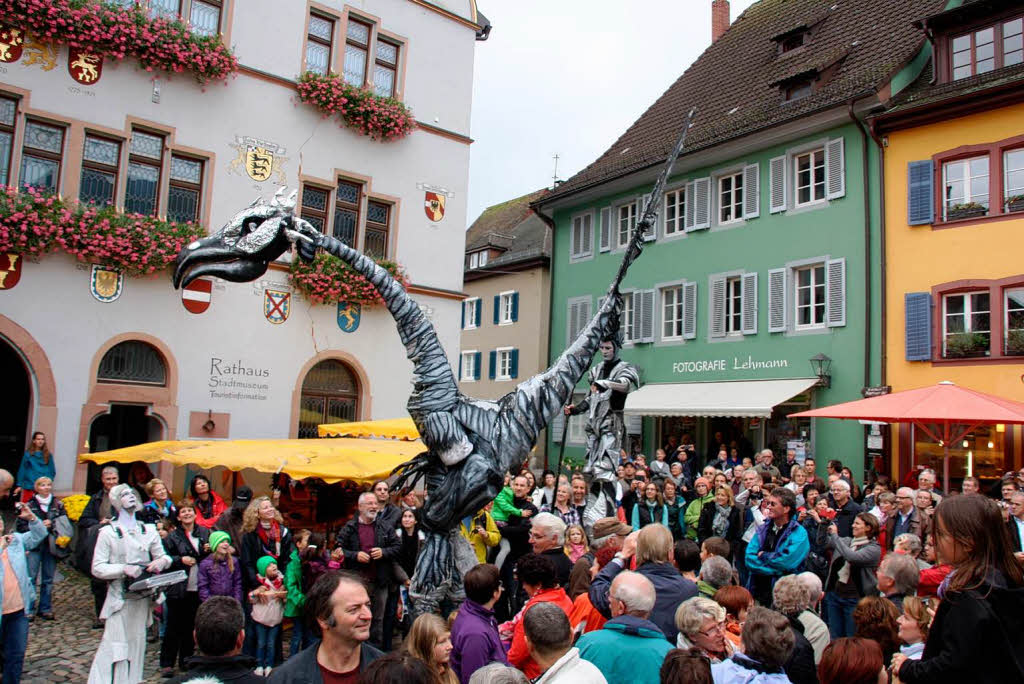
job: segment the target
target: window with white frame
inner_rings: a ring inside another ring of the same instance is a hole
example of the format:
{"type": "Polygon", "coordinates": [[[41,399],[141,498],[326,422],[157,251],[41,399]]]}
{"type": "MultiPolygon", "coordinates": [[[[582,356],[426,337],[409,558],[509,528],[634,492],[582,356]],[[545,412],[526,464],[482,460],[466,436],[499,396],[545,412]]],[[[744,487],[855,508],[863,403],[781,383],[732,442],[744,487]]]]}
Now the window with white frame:
{"type": "Polygon", "coordinates": [[[639,337],[638,333],[635,329],[634,310],[635,305],[633,292],[623,293],[623,306],[621,316],[621,326],[624,342],[634,342],[639,337]]]}
{"type": "Polygon", "coordinates": [[[495,380],[511,380],[514,376],[514,362],[515,350],[512,348],[500,348],[496,350],[496,360],[497,366],[495,374],[495,380]]]}
{"type": "Polygon", "coordinates": [[[516,314],[515,310],[516,306],[516,292],[510,291],[499,294],[499,324],[511,324],[515,322],[516,314]]]}
{"type": "Polygon", "coordinates": [[[683,285],[666,287],[662,289],[662,340],[678,340],[683,338],[683,316],[684,312],[683,293],[683,285]]]}
{"type": "Polygon", "coordinates": [[[742,334],[743,308],[742,281],[741,277],[726,278],[725,317],[725,330],[726,334],[742,334]]]}
{"type": "Polygon", "coordinates": [[[683,234],[685,229],[686,201],[686,195],[685,186],[665,193],[665,203],[664,212],[665,220],[664,227],[665,235],[669,236],[683,234]]]}
{"type": "Polygon", "coordinates": [[[1022,211],[1020,207],[1024,202],[1024,147],[1004,152],[1004,196],[1008,211],[1022,211]]]}
{"type": "Polygon", "coordinates": [[[461,381],[471,382],[479,379],[479,371],[478,360],[480,356],[476,350],[462,352],[461,357],[461,381]]]}
{"type": "MultiPolygon", "coordinates": [[[[568,430],[567,441],[574,444],[586,443],[587,439],[585,428],[588,414],[584,412],[567,418],[568,430]]],[[[578,404],[585,398],[583,394],[574,394],[572,401],[573,404],[578,404]]]]}
{"type": "Polygon", "coordinates": [[[622,248],[628,244],[638,220],[638,204],[635,200],[619,206],[616,211],[616,225],[617,245],[622,248]]]}
{"type": "Polygon", "coordinates": [[[570,254],[572,259],[581,259],[591,256],[593,252],[593,214],[587,213],[573,217],[571,228],[571,237],[570,254]]]}
{"type": "Polygon", "coordinates": [[[794,281],[795,325],[796,329],[816,328],[825,326],[826,307],[826,289],[825,266],[821,264],[794,268],[794,281]]]}
{"type": "Polygon", "coordinates": [[[991,321],[990,296],[988,291],[951,294],[945,295],[943,299],[943,353],[945,357],[952,358],[988,355],[990,347],[991,321]]]}
{"type": "Polygon", "coordinates": [[[469,330],[479,327],[481,299],[476,297],[466,299],[463,303],[463,328],[469,330]]]}
{"type": "Polygon", "coordinates": [[[825,153],[824,147],[793,155],[795,198],[795,206],[802,206],[824,201],[826,197],[826,176],[825,153]]]}
{"type": "Polygon", "coordinates": [[[958,218],[965,212],[974,212],[987,213],[989,206],[989,158],[987,155],[943,163],[943,205],[944,215],[947,220],[958,218]]]}
{"type": "Polygon", "coordinates": [[[469,268],[474,269],[479,267],[479,258],[480,254],[477,252],[473,252],[469,257],[469,268]]]}
{"type": "Polygon", "coordinates": [[[721,176],[718,180],[719,213],[718,222],[724,224],[743,219],[743,171],[738,173],[721,176]]]}
{"type": "Polygon", "coordinates": [[[1019,355],[1024,354],[1024,288],[1007,289],[1004,293],[1004,318],[1005,354],[1010,355],[1019,355]]]}

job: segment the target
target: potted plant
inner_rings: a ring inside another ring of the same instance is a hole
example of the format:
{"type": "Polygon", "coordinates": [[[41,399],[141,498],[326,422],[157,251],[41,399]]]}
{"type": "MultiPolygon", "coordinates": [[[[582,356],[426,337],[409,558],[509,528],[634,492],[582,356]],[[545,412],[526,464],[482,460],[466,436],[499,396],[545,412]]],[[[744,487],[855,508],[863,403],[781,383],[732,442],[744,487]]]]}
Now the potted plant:
{"type": "Polygon", "coordinates": [[[985,356],[989,355],[989,340],[987,336],[980,333],[968,332],[950,334],[946,339],[946,345],[945,358],[961,358],[985,356]]]}
{"type": "Polygon", "coordinates": [[[978,217],[987,214],[987,208],[982,204],[975,202],[968,202],[954,204],[947,209],[947,220],[957,220],[978,217]]]}
{"type": "Polygon", "coordinates": [[[1017,212],[1024,211],[1024,194],[1017,194],[1007,198],[1007,212],[1017,212]]]}
{"type": "Polygon", "coordinates": [[[1017,329],[1015,330],[1011,330],[1007,333],[1006,346],[1006,355],[1024,355],[1024,330],[1017,329]]]}

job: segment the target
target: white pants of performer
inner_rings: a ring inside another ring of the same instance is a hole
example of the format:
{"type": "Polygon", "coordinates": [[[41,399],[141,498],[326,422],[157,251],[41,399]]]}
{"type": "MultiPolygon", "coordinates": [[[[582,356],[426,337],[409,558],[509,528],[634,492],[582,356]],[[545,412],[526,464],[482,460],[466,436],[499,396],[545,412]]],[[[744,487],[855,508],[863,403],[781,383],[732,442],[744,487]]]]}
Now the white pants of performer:
{"type": "Polygon", "coordinates": [[[106,618],[103,637],[91,666],[88,684],[134,684],[143,680],[144,676],[147,628],[152,616],[151,599],[126,600],[120,609],[106,618]]]}

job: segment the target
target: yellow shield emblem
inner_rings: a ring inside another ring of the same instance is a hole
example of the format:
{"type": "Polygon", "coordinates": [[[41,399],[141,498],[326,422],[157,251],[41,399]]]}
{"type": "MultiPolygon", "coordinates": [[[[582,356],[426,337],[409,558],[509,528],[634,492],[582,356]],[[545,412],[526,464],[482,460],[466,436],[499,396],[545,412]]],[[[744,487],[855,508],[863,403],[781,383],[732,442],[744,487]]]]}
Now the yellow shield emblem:
{"type": "Polygon", "coordinates": [[[119,298],[123,289],[123,273],[119,270],[97,265],[93,265],[91,270],[90,287],[92,295],[100,302],[109,303],[119,298]]]}
{"type": "Polygon", "coordinates": [[[258,182],[266,181],[271,175],[274,169],[274,153],[263,147],[249,146],[246,151],[245,160],[245,168],[249,177],[258,182]]]}

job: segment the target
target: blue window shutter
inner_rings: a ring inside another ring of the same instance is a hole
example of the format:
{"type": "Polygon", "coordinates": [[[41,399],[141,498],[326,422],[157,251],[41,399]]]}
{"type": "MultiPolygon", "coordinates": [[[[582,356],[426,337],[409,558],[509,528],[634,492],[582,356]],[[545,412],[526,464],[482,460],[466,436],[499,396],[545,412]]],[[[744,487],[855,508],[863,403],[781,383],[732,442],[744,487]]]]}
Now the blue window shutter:
{"type": "Polygon", "coordinates": [[[922,161],[912,161],[908,163],[908,225],[914,225],[932,224],[934,218],[934,197],[932,163],[929,159],[922,161]]]}
{"type": "Polygon", "coordinates": [[[931,316],[932,298],[930,293],[926,292],[905,293],[905,347],[906,361],[927,361],[932,359],[932,323],[931,316]]]}
{"type": "Polygon", "coordinates": [[[511,318],[514,323],[518,320],[519,298],[518,292],[514,292],[512,295],[512,305],[511,318]]]}
{"type": "Polygon", "coordinates": [[[475,302],[475,310],[474,314],[475,320],[475,325],[479,328],[481,324],[482,300],[478,298],[475,302]]]}
{"type": "Polygon", "coordinates": [[[465,330],[466,318],[466,307],[464,302],[461,307],[461,315],[460,328],[465,330]]]}
{"type": "Polygon", "coordinates": [[[488,378],[493,381],[496,377],[497,353],[493,350],[489,352],[489,369],[488,378]]]}
{"type": "Polygon", "coordinates": [[[494,325],[498,325],[498,323],[501,319],[501,295],[494,295],[494,325]]]}
{"type": "Polygon", "coordinates": [[[464,355],[460,354],[459,353],[458,371],[457,376],[460,381],[462,378],[463,356],[464,355]]]}
{"type": "Polygon", "coordinates": [[[519,349],[514,349],[510,351],[510,378],[516,379],[518,375],[518,359],[519,349]]]}
{"type": "Polygon", "coordinates": [[[479,352],[475,352],[474,367],[474,376],[476,380],[480,380],[481,377],[482,353],[478,351],[479,352]]]}

